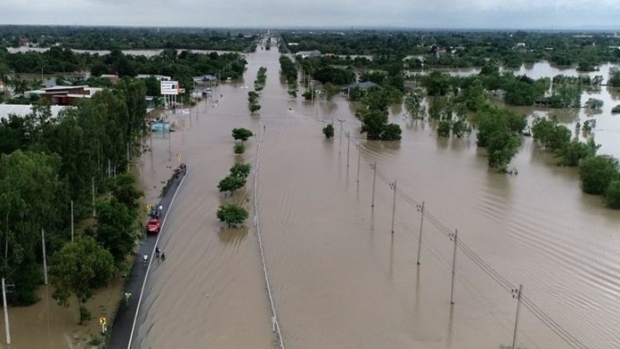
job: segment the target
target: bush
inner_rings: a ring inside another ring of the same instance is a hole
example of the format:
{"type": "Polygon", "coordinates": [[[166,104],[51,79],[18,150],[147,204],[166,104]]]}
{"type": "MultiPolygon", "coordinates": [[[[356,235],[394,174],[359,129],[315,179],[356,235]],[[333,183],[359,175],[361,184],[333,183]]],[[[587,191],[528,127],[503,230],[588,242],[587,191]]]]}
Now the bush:
{"type": "Polygon", "coordinates": [[[244,208],[234,204],[225,204],[220,206],[217,212],[217,217],[221,222],[225,222],[229,228],[235,226],[244,222],[249,216],[248,212],[244,208]]]}
{"type": "Polygon", "coordinates": [[[610,183],[605,192],[605,204],[609,207],[615,209],[620,209],[620,180],[615,180],[610,183]]]}
{"type": "Polygon", "coordinates": [[[243,128],[236,128],[232,130],[232,135],[235,140],[247,141],[253,134],[250,130],[243,128]]]}
{"type": "Polygon", "coordinates": [[[582,181],[582,189],[585,193],[597,195],[604,194],[609,185],[614,181],[620,178],[618,171],[619,165],[617,159],[611,156],[605,155],[598,155],[600,156],[590,157],[582,162],[580,170],[580,174],[582,181]]]}
{"type": "Polygon", "coordinates": [[[332,124],[328,124],[322,129],[323,133],[327,139],[330,139],[334,137],[334,128],[332,124]]]}
{"type": "Polygon", "coordinates": [[[244,154],[245,150],[245,147],[243,143],[236,143],[234,146],[234,153],[237,154],[244,154]]]}

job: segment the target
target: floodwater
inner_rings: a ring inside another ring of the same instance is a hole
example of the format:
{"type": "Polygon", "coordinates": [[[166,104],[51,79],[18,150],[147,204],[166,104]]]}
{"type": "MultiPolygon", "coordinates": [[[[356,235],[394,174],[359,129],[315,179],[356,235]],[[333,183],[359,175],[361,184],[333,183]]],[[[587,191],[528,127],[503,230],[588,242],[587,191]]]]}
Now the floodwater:
{"type": "MultiPolygon", "coordinates": [[[[506,176],[488,170],[483,152],[477,149],[474,139],[454,140],[437,139],[428,124],[407,122],[396,107],[392,120],[403,125],[403,139],[399,144],[364,141],[348,102],[340,99],[317,106],[301,100],[290,101],[280,75],[277,50],[251,53],[244,83],[220,85],[212,101],[200,103],[185,119],[186,127],[174,133],[172,141],[154,140],[155,155],[181,154],[190,171],[167,222],[167,232],[161,243],[169,258],[155,269],[147,285],[150,292],[142,309],[136,342],[140,348],[198,347],[229,348],[277,348],[255,230],[250,218],[243,229],[223,229],[214,216],[220,202],[236,201],[251,209],[253,175],[245,188],[232,197],[221,197],[215,187],[236,161],[255,162],[259,136],[249,139],[246,155],[234,156],[231,128],[246,127],[257,133],[265,125],[260,152],[258,206],[264,251],[279,322],[287,348],[399,348],[494,349],[512,344],[517,302],[510,290],[524,285],[517,339],[520,348],[619,348],[616,326],[620,321],[620,241],[618,212],[603,208],[600,198],[582,194],[576,170],[555,166],[555,160],[526,141],[512,164],[519,169],[519,176],[506,176]],[[250,116],[247,107],[247,90],[260,66],[267,66],[267,85],[262,95],[260,116],[250,116]],[[326,142],[320,129],[333,119],[341,119],[343,130],[352,132],[350,145],[336,122],[336,139],[326,142]],[[450,302],[453,243],[448,235],[457,228],[458,236],[453,306],[450,302]],[[420,265],[416,265],[420,216],[415,204],[424,201],[425,209],[420,265]],[[373,172],[369,165],[377,162],[375,207],[371,209],[373,172]],[[392,232],[393,181],[397,189],[394,228],[392,232]],[[361,144],[359,185],[357,179],[358,151],[354,143],[361,144]]],[[[607,108],[597,118],[609,120],[597,140],[603,143],[603,152],[612,153],[618,148],[617,136],[599,137],[615,127],[607,108]]],[[[148,177],[149,165],[143,166],[144,176],[148,177]]]]}

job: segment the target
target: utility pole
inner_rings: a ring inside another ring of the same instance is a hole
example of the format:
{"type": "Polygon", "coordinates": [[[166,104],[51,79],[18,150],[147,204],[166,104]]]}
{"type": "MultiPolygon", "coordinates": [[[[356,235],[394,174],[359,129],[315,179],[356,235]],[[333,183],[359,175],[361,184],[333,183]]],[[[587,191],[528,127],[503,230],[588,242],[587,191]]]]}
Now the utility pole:
{"type": "Polygon", "coordinates": [[[420,265],[420,258],[422,239],[423,228],[424,214],[424,208],[425,204],[423,201],[422,204],[418,205],[418,209],[421,213],[420,225],[419,232],[418,251],[417,252],[417,265],[420,265]]]}
{"type": "Polygon", "coordinates": [[[513,334],[513,338],[512,349],[516,349],[516,343],[518,326],[520,310],[523,285],[521,283],[518,290],[514,290],[512,291],[513,295],[513,298],[516,298],[518,303],[517,304],[516,316],[514,330],[513,334]]]}
{"type": "Polygon", "coordinates": [[[452,267],[452,278],[451,289],[450,304],[454,304],[453,296],[454,294],[454,287],[456,271],[456,258],[458,235],[458,229],[457,231],[456,229],[454,234],[450,234],[450,238],[454,241],[453,260],[452,267]]]}
{"type": "Polygon", "coordinates": [[[357,173],[357,183],[359,183],[360,170],[361,154],[361,146],[362,145],[358,144],[356,146],[358,150],[358,156],[357,173]]]}
{"type": "Polygon", "coordinates": [[[347,140],[347,168],[349,168],[349,162],[350,144],[350,132],[346,132],[347,140]]]}
{"type": "Polygon", "coordinates": [[[339,154],[341,154],[341,149],[342,135],[343,127],[342,125],[345,120],[343,119],[338,119],[338,122],[340,122],[340,127],[339,144],[339,154]]]}
{"type": "Polygon", "coordinates": [[[371,164],[371,168],[372,168],[374,173],[373,175],[372,198],[372,202],[371,207],[374,208],[375,196],[376,177],[377,165],[376,161],[375,160],[374,164],[371,164]]]}
{"type": "Polygon", "coordinates": [[[5,324],[6,336],[6,342],[7,344],[11,344],[10,330],[8,312],[6,296],[6,287],[5,278],[1,278],[2,288],[3,301],[4,315],[5,324]]]}
{"type": "Polygon", "coordinates": [[[92,199],[93,213],[93,217],[96,217],[96,199],[95,194],[96,196],[95,189],[95,178],[93,175],[91,178],[92,186],[91,190],[92,194],[92,199]]]}
{"type": "Polygon", "coordinates": [[[171,142],[171,123],[169,123],[168,132],[168,137],[169,143],[168,141],[169,147],[169,161],[173,160],[172,159],[171,142]]]}
{"type": "Polygon", "coordinates": [[[74,240],[74,207],[73,200],[71,200],[71,242],[75,241],[74,240]]]}
{"type": "Polygon", "coordinates": [[[48,285],[48,276],[47,267],[46,252],[45,233],[43,229],[41,230],[42,242],[43,264],[44,270],[44,281],[45,285],[48,285]]]}
{"type": "Polygon", "coordinates": [[[395,212],[396,199],[397,187],[397,182],[396,180],[392,183],[390,183],[390,186],[393,190],[393,201],[392,220],[391,229],[392,235],[394,232],[395,212]]]}

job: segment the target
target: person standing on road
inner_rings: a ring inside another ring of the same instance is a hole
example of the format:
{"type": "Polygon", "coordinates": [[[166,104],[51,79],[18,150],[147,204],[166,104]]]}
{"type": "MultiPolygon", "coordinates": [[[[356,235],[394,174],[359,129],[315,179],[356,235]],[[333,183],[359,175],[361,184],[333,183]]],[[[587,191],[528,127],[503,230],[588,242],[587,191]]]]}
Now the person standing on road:
{"type": "Polygon", "coordinates": [[[132,295],[132,293],[128,292],[126,292],[125,295],[125,300],[126,304],[128,304],[130,299],[132,295]]]}

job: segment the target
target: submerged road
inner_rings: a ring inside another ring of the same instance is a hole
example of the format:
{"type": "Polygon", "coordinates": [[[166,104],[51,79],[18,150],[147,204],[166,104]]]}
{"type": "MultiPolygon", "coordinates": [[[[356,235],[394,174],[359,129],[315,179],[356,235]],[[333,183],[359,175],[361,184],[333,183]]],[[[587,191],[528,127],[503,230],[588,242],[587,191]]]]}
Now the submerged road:
{"type": "Polygon", "coordinates": [[[124,299],[124,293],[131,293],[132,295],[127,303],[122,298],[120,303],[111,329],[112,333],[107,347],[115,349],[130,348],[131,341],[133,336],[136,325],[137,316],[141,301],[145,291],[145,286],[151,266],[154,261],[155,249],[160,239],[161,235],[165,233],[165,225],[168,212],[173,203],[177,193],[181,186],[185,178],[189,172],[174,179],[166,192],[162,197],[158,204],[163,206],[161,215],[162,219],[162,224],[159,234],[148,234],[138,249],[138,258],[135,259],[121,295],[124,299]],[[146,254],[150,257],[146,266],[141,257],[146,254]]]}

